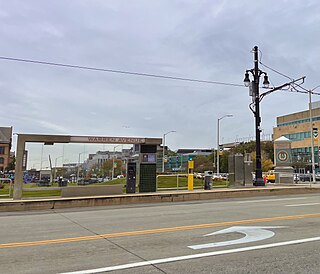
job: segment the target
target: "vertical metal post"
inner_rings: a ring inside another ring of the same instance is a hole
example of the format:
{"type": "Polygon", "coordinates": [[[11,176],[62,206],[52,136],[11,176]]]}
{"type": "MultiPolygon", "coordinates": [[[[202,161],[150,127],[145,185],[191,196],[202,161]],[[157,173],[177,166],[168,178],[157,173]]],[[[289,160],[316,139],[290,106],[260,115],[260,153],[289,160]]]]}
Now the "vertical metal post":
{"type": "Polygon", "coordinates": [[[179,174],[177,171],[177,176],[176,181],[177,191],[179,188],[179,174]]]}
{"type": "Polygon", "coordinates": [[[310,124],[311,142],[311,149],[312,167],[312,180],[314,184],[316,182],[315,175],[315,168],[314,145],[313,125],[312,118],[312,107],[311,102],[312,104],[311,95],[311,91],[309,91],[309,114],[310,124]]]}
{"type": "Polygon", "coordinates": [[[42,170],[43,156],[43,152],[44,146],[43,148],[44,144],[42,144],[41,147],[41,152],[40,165],[40,169],[39,180],[41,180],[42,170]]]}
{"type": "Polygon", "coordinates": [[[166,134],[164,134],[163,137],[163,148],[162,163],[162,173],[164,173],[165,167],[165,158],[164,160],[165,154],[165,138],[166,134]]]}
{"type": "Polygon", "coordinates": [[[79,153],[78,160],[77,174],[77,178],[76,182],[78,185],[79,179],[80,165],[80,159],[81,153],[79,153]]]}
{"type": "Polygon", "coordinates": [[[116,146],[114,146],[113,156],[112,161],[112,181],[114,178],[114,164],[115,150],[116,146]]]}
{"type": "Polygon", "coordinates": [[[227,114],[223,116],[219,118],[218,117],[217,124],[217,175],[219,175],[220,171],[220,165],[219,161],[220,151],[219,145],[220,146],[219,142],[220,136],[219,138],[220,134],[220,120],[222,120],[224,118],[229,117],[233,117],[233,115],[231,114],[227,114]]]}
{"type": "Polygon", "coordinates": [[[25,139],[18,135],[17,142],[16,158],[15,175],[13,198],[14,200],[18,200],[22,198],[23,186],[23,160],[25,148],[25,139]]]}
{"type": "Polygon", "coordinates": [[[220,168],[219,161],[220,150],[219,145],[219,123],[220,119],[218,117],[217,124],[217,166],[216,164],[217,168],[217,175],[219,175],[220,168]]]}
{"type": "Polygon", "coordinates": [[[260,125],[261,121],[260,112],[260,108],[259,87],[259,81],[260,73],[258,63],[258,48],[256,45],[253,50],[254,52],[254,74],[253,72],[254,79],[253,86],[254,90],[255,110],[255,122],[256,144],[256,172],[255,176],[256,176],[254,184],[256,186],[264,186],[265,184],[262,177],[261,149],[260,132],[261,134],[260,125]]]}

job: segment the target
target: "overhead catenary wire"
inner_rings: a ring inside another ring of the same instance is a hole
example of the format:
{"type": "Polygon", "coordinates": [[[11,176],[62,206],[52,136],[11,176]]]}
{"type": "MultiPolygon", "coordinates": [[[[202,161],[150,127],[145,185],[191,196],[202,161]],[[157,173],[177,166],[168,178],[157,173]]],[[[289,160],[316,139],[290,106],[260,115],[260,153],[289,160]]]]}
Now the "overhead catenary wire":
{"type": "MultiPolygon", "coordinates": [[[[44,65],[61,67],[87,70],[104,72],[121,74],[137,76],[146,77],[158,78],[172,80],[184,81],[202,83],[220,85],[238,87],[245,87],[241,84],[231,83],[219,81],[214,81],[208,80],[179,77],[168,75],[162,75],[149,73],[145,73],[129,71],[112,69],[95,67],[78,65],[68,64],[55,62],[43,61],[31,59],[20,58],[4,56],[0,56],[0,60],[19,62],[44,65]]],[[[291,80],[295,80],[294,79],[264,64],[260,61],[259,63],[263,66],[291,80]]],[[[295,89],[291,90],[285,89],[280,90],[286,91],[302,93],[306,93],[311,91],[297,85],[306,91],[303,91],[295,89]]],[[[316,95],[320,95],[320,93],[312,92],[312,94],[316,95]]],[[[260,52],[261,56],[262,58],[262,52],[260,52]]]]}
{"type": "Polygon", "coordinates": [[[259,62],[260,64],[266,68],[267,68],[272,71],[292,81],[294,80],[294,78],[290,77],[287,75],[281,72],[280,72],[277,70],[273,68],[272,68],[269,66],[265,64],[260,61],[259,62]]]}
{"type": "MultiPolygon", "coordinates": [[[[296,83],[294,84],[303,90],[298,90],[298,89],[292,86],[291,87],[291,88],[286,89],[282,89],[280,90],[285,90],[291,92],[295,92],[307,94],[310,92],[314,95],[320,95],[320,93],[314,92],[314,90],[320,87],[320,85],[318,85],[315,87],[311,89],[304,88],[301,84],[298,84],[296,83]]],[[[276,73],[292,81],[294,81],[294,78],[291,77],[269,66],[265,64],[260,61],[259,62],[260,64],[266,68],[267,68],[276,73]]]]}
{"type": "Polygon", "coordinates": [[[69,68],[89,70],[96,71],[112,73],[124,74],[137,76],[148,77],[167,79],[172,80],[176,80],[194,82],[221,85],[239,87],[243,87],[243,85],[241,84],[230,83],[224,82],[207,80],[197,79],[178,77],[167,75],[162,75],[147,73],[136,72],[130,71],[119,70],[103,68],[94,67],[77,65],[60,63],[44,61],[35,60],[9,57],[1,56],[0,55],[0,60],[5,60],[12,61],[29,63],[45,65],[63,67],[69,68]]]}

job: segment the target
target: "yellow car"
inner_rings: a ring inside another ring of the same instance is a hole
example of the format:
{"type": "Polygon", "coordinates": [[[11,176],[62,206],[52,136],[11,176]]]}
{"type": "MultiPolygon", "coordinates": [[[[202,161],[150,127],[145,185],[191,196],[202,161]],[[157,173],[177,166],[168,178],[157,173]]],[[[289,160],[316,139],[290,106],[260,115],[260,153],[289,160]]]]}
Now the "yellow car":
{"type": "Polygon", "coordinates": [[[270,170],[266,175],[267,179],[267,182],[274,183],[275,183],[275,174],[274,170],[270,170]]]}

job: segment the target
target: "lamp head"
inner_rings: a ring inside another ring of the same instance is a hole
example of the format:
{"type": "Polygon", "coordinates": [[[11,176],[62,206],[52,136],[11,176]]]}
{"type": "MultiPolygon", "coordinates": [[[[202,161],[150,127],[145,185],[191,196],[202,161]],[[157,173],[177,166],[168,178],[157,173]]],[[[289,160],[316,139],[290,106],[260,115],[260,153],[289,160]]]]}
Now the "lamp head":
{"type": "Polygon", "coordinates": [[[268,76],[266,75],[264,75],[263,87],[268,88],[270,83],[268,79],[268,76]]]}
{"type": "Polygon", "coordinates": [[[245,86],[248,87],[250,84],[249,74],[247,71],[245,74],[244,82],[243,80],[245,86]]]}

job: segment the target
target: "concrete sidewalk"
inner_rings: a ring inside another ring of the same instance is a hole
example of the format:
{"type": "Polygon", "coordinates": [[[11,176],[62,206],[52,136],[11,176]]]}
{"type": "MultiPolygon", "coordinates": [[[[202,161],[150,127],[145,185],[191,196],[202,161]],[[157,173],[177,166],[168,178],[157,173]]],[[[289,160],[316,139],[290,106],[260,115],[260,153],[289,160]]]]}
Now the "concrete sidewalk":
{"type": "Polygon", "coordinates": [[[205,200],[228,198],[255,197],[258,196],[291,195],[303,194],[320,193],[320,184],[308,184],[282,185],[268,184],[264,187],[246,187],[228,188],[208,190],[193,190],[195,191],[180,190],[149,193],[124,194],[120,195],[97,196],[85,197],[80,197],[62,198],[58,197],[44,198],[28,198],[20,200],[4,199],[0,199],[0,212],[20,211],[31,210],[43,210],[67,208],[85,207],[132,204],[153,203],[186,201],[205,200]]]}

